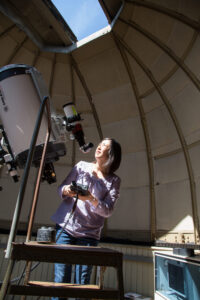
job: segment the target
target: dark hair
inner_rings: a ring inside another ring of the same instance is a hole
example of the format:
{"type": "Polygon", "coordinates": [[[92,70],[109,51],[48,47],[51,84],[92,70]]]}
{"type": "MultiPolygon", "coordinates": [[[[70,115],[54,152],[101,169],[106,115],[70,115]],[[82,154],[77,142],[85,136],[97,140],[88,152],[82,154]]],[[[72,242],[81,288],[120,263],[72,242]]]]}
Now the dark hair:
{"type": "Polygon", "coordinates": [[[119,167],[121,162],[121,147],[120,145],[115,139],[111,138],[105,138],[102,140],[110,140],[111,142],[110,148],[108,154],[108,159],[104,166],[106,170],[106,173],[111,174],[115,172],[119,167]]]}

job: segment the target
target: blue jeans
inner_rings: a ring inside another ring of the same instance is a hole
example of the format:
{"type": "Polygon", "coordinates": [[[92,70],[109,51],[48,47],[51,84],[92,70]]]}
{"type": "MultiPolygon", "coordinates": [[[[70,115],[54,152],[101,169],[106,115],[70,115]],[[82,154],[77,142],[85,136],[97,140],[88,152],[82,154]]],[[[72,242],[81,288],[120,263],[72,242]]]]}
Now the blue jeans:
{"type": "MultiPolygon", "coordinates": [[[[58,225],[56,225],[56,240],[59,236],[59,239],[55,242],[58,244],[78,245],[83,246],[97,246],[98,244],[98,240],[90,238],[76,238],[67,233],[64,229],[62,233],[61,234],[62,228],[58,225]]],[[[54,281],[58,283],[70,283],[71,281],[72,265],[61,264],[56,263],[54,266],[54,281]]],[[[76,265],[75,268],[75,274],[74,283],[79,284],[89,284],[92,271],[92,267],[90,264],[89,266],[85,265],[76,265]]],[[[62,298],[52,298],[53,300],[62,299],[62,298]]]]}

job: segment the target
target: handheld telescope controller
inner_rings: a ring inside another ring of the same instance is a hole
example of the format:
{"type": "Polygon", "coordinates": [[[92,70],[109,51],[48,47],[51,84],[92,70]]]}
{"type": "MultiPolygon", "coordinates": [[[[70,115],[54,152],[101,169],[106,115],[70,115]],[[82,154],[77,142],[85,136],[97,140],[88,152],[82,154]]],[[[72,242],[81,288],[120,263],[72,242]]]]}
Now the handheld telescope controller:
{"type": "Polygon", "coordinates": [[[86,196],[88,195],[88,186],[79,184],[80,183],[77,183],[74,181],[73,180],[70,186],[71,191],[73,191],[79,195],[86,196]]]}

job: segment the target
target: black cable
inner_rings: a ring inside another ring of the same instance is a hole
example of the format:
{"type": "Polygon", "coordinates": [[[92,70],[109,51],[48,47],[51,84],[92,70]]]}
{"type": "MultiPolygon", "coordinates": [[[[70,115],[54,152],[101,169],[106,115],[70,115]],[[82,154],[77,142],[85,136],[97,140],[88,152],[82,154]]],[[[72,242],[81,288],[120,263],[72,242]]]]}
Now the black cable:
{"type": "MultiPolygon", "coordinates": [[[[18,283],[16,284],[19,285],[21,280],[24,276],[25,274],[26,266],[25,264],[24,269],[22,273],[19,277],[17,277],[10,281],[10,283],[17,281],[19,279],[18,283]]],[[[31,272],[41,263],[39,262],[38,262],[34,265],[33,266],[30,271],[31,272]]],[[[14,299],[15,295],[13,295],[11,299],[12,300],[14,299]]]]}
{"type": "MultiPolygon", "coordinates": [[[[67,225],[75,210],[77,205],[78,198],[78,194],[77,192],[75,201],[74,203],[70,214],[68,218],[64,224],[64,225],[58,236],[59,237],[57,237],[55,242],[56,242],[58,241],[60,237],[67,225]]],[[[38,296],[36,300],[39,300],[41,296],[38,296]]]]}
{"type": "MultiPolygon", "coordinates": [[[[59,239],[61,235],[65,229],[70,219],[73,215],[77,205],[78,199],[78,194],[77,192],[76,196],[72,209],[68,218],[64,224],[64,225],[55,242],[57,242],[59,239]]],[[[10,283],[12,283],[18,280],[17,286],[18,285],[19,285],[22,278],[24,277],[25,273],[26,266],[25,266],[22,273],[21,274],[21,275],[11,280],[10,283]]],[[[37,262],[30,270],[31,273],[40,263],[41,262],[37,262]]],[[[37,300],[39,300],[41,296],[38,296],[37,300]]],[[[14,299],[14,294],[11,299],[12,300],[14,299]]],[[[2,282],[4,281],[0,281],[0,284],[4,283],[2,282]]]]}
{"type": "Polygon", "coordinates": [[[70,219],[74,213],[75,210],[77,205],[78,198],[78,194],[77,192],[75,202],[74,203],[70,214],[68,218],[64,224],[64,225],[61,231],[56,239],[56,243],[58,241],[60,237],[67,225],[70,219]]]}
{"type": "MultiPolygon", "coordinates": [[[[25,267],[21,275],[12,279],[10,282],[11,283],[18,281],[16,280],[21,280],[18,282],[20,282],[25,273],[25,267]]],[[[37,266],[38,266],[40,262],[39,262],[34,265],[33,266],[31,269],[32,272],[37,266]]],[[[0,281],[0,284],[3,284],[3,281],[0,281]]]]}
{"type": "MultiPolygon", "coordinates": [[[[71,212],[62,229],[55,241],[56,242],[58,241],[60,237],[67,225],[70,219],[73,215],[77,205],[78,199],[78,194],[77,192],[76,196],[71,212]]],[[[22,278],[24,277],[25,273],[26,266],[25,266],[22,273],[21,274],[21,275],[11,280],[10,283],[16,282],[18,279],[18,283],[17,284],[19,285],[22,278]]],[[[34,264],[30,270],[31,273],[40,263],[41,262],[37,262],[35,265],[34,264]]],[[[14,294],[11,299],[13,300],[14,298],[14,294]]],[[[0,284],[4,283],[2,282],[4,281],[0,281],[0,284]]],[[[40,299],[40,295],[37,299],[38,300],[40,299]]]]}
{"type": "MultiPolygon", "coordinates": [[[[77,205],[78,197],[78,192],[76,195],[76,198],[74,203],[70,214],[68,218],[64,224],[64,225],[58,236],[59,237],[57,237],[55,242],[56,242],[58,241],[60,237],[67,225],[70,219],[73,215],[77,205]]],[[[38,296],[36,300],[39,300],[41,296],[38,296]]]]}

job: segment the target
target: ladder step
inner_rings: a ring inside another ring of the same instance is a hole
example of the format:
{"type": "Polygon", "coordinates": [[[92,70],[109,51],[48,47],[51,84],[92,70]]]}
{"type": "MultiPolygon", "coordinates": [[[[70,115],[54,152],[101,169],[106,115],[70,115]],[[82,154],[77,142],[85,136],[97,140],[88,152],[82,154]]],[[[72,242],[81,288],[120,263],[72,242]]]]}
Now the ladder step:
{"type": "Polygon", "coordinates": [[[100,289],[98,285],[85,285],[61,283],[34,281],[29,281],[28,285],[11,285],[9,289],[9,294],[22,295],[44,296],[51,297],[71,297],[88,298],[107,299],[111,299],[120,298],[119,291],[115,289],[100,289]]]}
{"type": "Polygon", "coordinates": [[[12,256],[12,260],[19,260],[34,261],[58,263],[81,264],[85,265],[87,264],[97,266],[108,266],[117,268],[117,267],[121,266],[122,258],[123,254],[115,250],[94,246],[96,247],[88,246],[80,246],[56,244],[43,244],[35,242],[29,242],[27,243],[13,243],[12,256]]]}
{"type": "Polygon", "coordinates": [[[62,288],[75,289],[73,288],[82,289],[100,289],[98,285],[89,284],[83,285],[79,284],[67,283],[58,283],[52,282],[36,281],[30,281],[29,280],[28,285],[37,286],[47,287],[62,288]]]}

